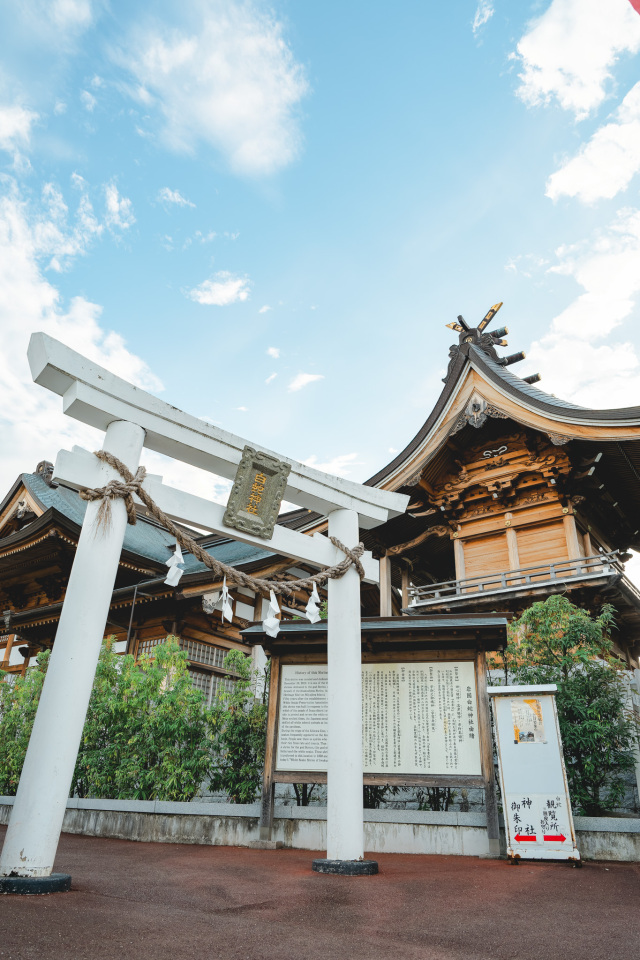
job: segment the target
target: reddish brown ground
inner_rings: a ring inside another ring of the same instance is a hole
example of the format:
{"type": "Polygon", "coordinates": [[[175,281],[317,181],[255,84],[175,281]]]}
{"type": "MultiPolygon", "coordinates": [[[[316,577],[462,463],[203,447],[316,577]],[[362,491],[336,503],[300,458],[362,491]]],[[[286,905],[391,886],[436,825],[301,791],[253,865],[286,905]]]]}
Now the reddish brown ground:
{"type": "Polygon", "coordinates": [[[460,857],[379,855],[380,873],[377,877],[347,878],[311,873],[311,852],[295,850],[259,851],[238,848],[136,843],[64,835],[61,841],[55,869],[73,874],[72,892],[44,897],[0,896],[0,960],[181,960],[217,958],[233,960],[313,960],[317,958],[455,960],[495,958],[526,960],[636,960],[640,955],[640,864],[587,864],[580,870],[565,864],[522,864],[516,868],[505,862],[460,857]]]}

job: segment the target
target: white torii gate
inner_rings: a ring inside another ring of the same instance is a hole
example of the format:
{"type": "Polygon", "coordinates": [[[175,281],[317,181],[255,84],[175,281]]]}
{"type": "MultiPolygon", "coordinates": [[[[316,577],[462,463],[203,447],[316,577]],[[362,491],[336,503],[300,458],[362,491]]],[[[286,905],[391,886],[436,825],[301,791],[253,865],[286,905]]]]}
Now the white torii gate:
{"type": "MultiPolygon", "coordinates": [[[[88,504],[68,585],[55,642],[0,860],[0,877],[45,878],[51,875],[128,520],[123,500],[113,501],[110,529],[97,531],[98,501],[88,504]]],[[[64,413],[105,431],[103,447],[136,472],[143,446],[226,478],[234,478],[246,441],[175,408],[114,375],[44,333],[31,336],[28,354],[33,381],[62,396],[64,413]]],[[[356,861],[363,858],[360,581],[353,566],[341,579],[328,582],[328,686],[329,690],[327,860],[356,861]]],[[[350,548],[359,542],[359,527],[370,529],[404,512],[409,498],[332,476],[282,456],[291,466],[285,496],[289,501],[328,516],[329,533],[350,548]]],[[[161,509],[172,518],[244,542],[265,546],[265,540],[224,526],[222,506],[162,484],[161,478],[148,476],[143,486],[161,509]]],[[[344,557],[324,535],[311,537],[277,525],[269,545],[279,554],[322,567],[337,563],[344,557]]],[[[78,488],[103,486],[120,475],[86,451],[76,447],[72,453],[59,452],[53,478],[78,488]]],[[[361,559],[367,582],[379,583],[379,564],[366,552],[361,559]]]]}

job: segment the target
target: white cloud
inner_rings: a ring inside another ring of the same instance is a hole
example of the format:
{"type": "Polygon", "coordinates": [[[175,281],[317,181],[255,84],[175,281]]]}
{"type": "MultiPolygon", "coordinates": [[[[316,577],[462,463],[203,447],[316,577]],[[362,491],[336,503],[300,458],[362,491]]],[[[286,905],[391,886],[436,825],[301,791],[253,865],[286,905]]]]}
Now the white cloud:
{"type": "Polygon", "coordinates": [[[80,96],[81,101],[85,109],[89,112],[93,112],[94,109],[97,103],[97,99],[87,90],[82,90],[80,96]]]}
{"type": "Polygon", "coordinates": [[[495,10],[491,0],[479,0],[473,21],[472,28],[474,35],[482,28],[494,14],[495,10]]]}
{"type": "Polygon", "coordinates": [[[131,200],[125,197],[121,197],[114,181],[105,185],[105,192],[106,212],[105,223],[111,229],[128,230],[135,222],[131,200]]]}
{"type": "Polygon", "coordinates": [[[258,314],[263,314],[271,310],[271,307],[268,305],[264,305],[259,309],[258,314]]]}
{"type": "Polygon", "coordinates": [[[545,391],[587,406],[600,407],[627,406],[640,403],[638,380],[640,361],[631,342],[611,342],[610,333],[637,311],[640,292],[640,209],[620,210],[614,221],[587,242],[557,250],[557,262],[549,271],[573,278],[583,290],[553,321],[549,333],[533,344],[528,353],[528,360],[543,374],[545,391]],[[610,338],[606,345],[596,344],[602,338],[610,338]]]}
{"type": "Polygon", "coordinates": [[[139,88],[154,99],[162,116],[162,136],[170,149],[191,152],[200,144],[220,150],[236,173],[248,175],[271,174],[292,162],[300,152],[301,138],[296,110],[308,88],[303,68],[295,59],[283,36],[283,28],[274,16],[248,3],[212,1],[187,4],[182,11],[183,25],[175,28],[155,24],[134,31],[119,56],[120,65],[134,74],[139,88]]]}
{"type": "Polygon", "coordinates": [[[173,204],[179,206],[195,208],[195,204],[181,195],[179,191],[172,190],[168,187],[162,187],[158,193],[158,198],[161,202],[173,204]]]}
{"type": "Polygon", "coordinates": [[[266,378],[265,383],[265,384],[269,384],[277,377],[277,373],[274,372],[266,378]]]}
{"type": "Polygon", "coordinates": [[[19,155],[20,148],[24,149],[29,146],[31,127],[38,118],[38,114],[19,105],[0,106],[0,149],[13,154],[14,156],[19,155]]]}
{"type": "Polygon", "coordinates": [[[555,98],[563,109],[572,111],[580,120],[600,105],[607,95],[612,67],[621,53],[636,53],[640,48],[640,18],[628,0],[554,0],[543,15],[529,25],[528,31],[517,45],[517,57],[521,60],[523,71],[520,75],[521,85],[516,92],[527,105],[549,104],[555,98]]]}
{"type": "Polygon", "coordinates": [[[54,0],[44,5],[46,11],[48,7],[48,15],[53,23],[58,27],[64,30],[83,30],[90,26],[93,20],[92,0],[54,0]]]}
{"type": "Polygon", "coordinates": [[[555,201],[562,196],[576,197],[585,203],[591,203],[603,198],[612,198],[627,188],[631,180],[640,167],[640,81],[628,93],[616,111],[612,121],[600,127],[578,153],[550,177],[547,183],[546,195],[555,201]]]}
{"type": "Polygon", "coordinates": [[[278,359],[280,356],[280,348],[274,347],[269,347],[266,352],[268,356],[274,359],[278,359]]]}
{"type": "Polygon", "coordinates": [[[323,462],[319,461],[317,455],[313,455],[307,459],[302,461],[307,465],[332,475],[346,477],[350,475],[354,467],[362,465],[361,461],[357,461],[358,453],[350,453],[335,456],[323,462]]]}
{"type": "Polygon", "coordinates": [[[216,273],[214,278],[206,280],[198,286],[188,291],[186,295],[195,302],[205,305],[225,306],[240,301],[245,301],[249,298],[250,282],[248,278],[235,276],[228,272],[224,271],[216,273]]]}
{"type": "Polygon", "coordinates": [[[143,361],[128,350],[122,336],[100,326],[101,308],[80,296],[66,304],[58,289],[43,276],[43,268],[61,244],[65,249],[65,256],[72,257],[72,251],[82,252],[82,246],[75,235],[76,226],[67,226],[65,201],[55,188],[48,190],[43,201],[37,207],[25,201],[14,185],[5,180],[0,202],[0,406],[3,424],[3,450],[0,485],[5,492],[20,472],[33,470],[41,459],[54,459],[58,449],[79,443],[93,450],[100,434],[63,415],[61,399],[31,382],[26,353],[30,333],[41,329],[121,376],[147,389],[158,390],[163,386],[143,361]]]}
{"type": "Polygon", "coordinates": [[[238,411],[243,412],[247,412],[248,410],[249,409],[245,406],[239,406],[235,409],[238,411]]]}
{"type": "Polygon", "coordinates": [[[294,392],[298,391],[312,382],[324,379],[324,375],[303,373],[299,373],[289,384],[288,389],[290,392],[294,392]]]}
{"type": "Polygon", "coordinates": [[[53,111],[54,115],[58,116],[66,113],[67,108],[67,104],[63,101],[57,100],[54,105],[53,111]]]}

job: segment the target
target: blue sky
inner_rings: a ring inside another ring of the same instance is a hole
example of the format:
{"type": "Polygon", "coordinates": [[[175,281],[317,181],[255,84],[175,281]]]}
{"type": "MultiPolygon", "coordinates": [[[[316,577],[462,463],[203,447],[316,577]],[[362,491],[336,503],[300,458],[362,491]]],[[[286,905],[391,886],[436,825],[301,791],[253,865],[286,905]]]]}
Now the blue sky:
{"type": "MultiPolygon", "coordinates": [[[[26,357],[28,335],[41,328],[176,405],[276,451],[361,481],[375,472],[418,430],[438,396],[453,334],[444,326],[459,314],[476,323],[494,301],[505,301],[498,321],[510,327],[509,350],[527,350],[519,375],[540,371],[543,389],[593,407],[638,404],[640,259],[640,17],[629,0],[401,2],[241,3],[225,0],[137,3],[98,0],[4,0],[0,73],[0,338],[3,491],[24,471],[75,442],[94,447],[98,436],[61,416],[60,401],[30,383],[26,357]]],[[[226,487],[146,453],[147,464],[173,482],[222,497],[226,487]]]]}

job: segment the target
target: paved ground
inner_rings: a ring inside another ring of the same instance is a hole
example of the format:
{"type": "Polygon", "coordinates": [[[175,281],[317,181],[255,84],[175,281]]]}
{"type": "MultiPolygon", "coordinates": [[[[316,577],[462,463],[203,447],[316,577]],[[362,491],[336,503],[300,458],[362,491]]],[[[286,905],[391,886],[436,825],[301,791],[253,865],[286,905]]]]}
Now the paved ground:
{"type": "Polygon", "coordinates": [[[64,835],[55,869],[73,874],[72,892],[44,897],[0,896],[0,960],[182,960],[220,958],[229,960],[309,960],[326,957],[353,960],[395,960],[403,957],[424,960],[548,960],[636,960],[640,955],[640,864],[587,864],[580,870],[565,864],[511,864],[470,858],[379,855],[380,873],[377,877],[347,878],[314,874],[309,868],[313,854],[298,850],[256,851],[240,848],[138,843],[64,835]]]}

